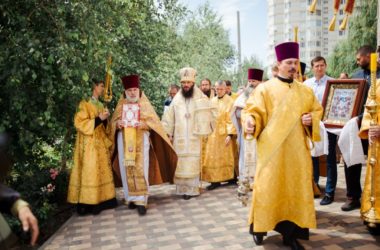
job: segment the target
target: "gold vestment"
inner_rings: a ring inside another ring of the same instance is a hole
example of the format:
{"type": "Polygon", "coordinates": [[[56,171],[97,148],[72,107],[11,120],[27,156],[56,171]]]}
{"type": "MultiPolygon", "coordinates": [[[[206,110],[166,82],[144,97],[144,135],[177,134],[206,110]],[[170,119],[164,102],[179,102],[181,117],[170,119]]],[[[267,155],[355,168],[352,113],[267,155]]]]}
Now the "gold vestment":
{"type": "MultiPolygon", "coordinates": [[[[154,109],[143,92],[138,101],[140,108],[140,122],[146,126],[137,127],[136,136],[136,155],[135,166],[126,168],[129,195],[134,196],[147,195],[148,189],[147,184],[145,180],[143,164],[144,160],[143,151],[143,133],[148,130],[150,131],[149,170],[149,185],[155,185],[167,182],[172,183],[177,161],[177,157],[169,139],[166,134],[154,109]]],[[[111,124],[109,134],[112,144],[110,151],[112,155],[112,163],[115,176],[115,182],[117,186],[121,186],[121,178],[118,157],[117,143],[116,142],[117,131],[116,122],[121,119],[123,104],[128,102],[122,95],[117,105],[111,120],[111,124]]]]}
{"type": "Polygon", "coordinates": [[[316,218],[312,186],[312,164],[307,135],[310,134],[313,141],[320,141],[319,124],[322,113],[322,108],[311,89],[295,81],[290,84],[283,82],[276,78],[258,85],[253,94],[249,98],[246,106],[242,112],[242,123],[245,127],[246,116],[253,116],[255,123],[255,131],[253,135],[257,140],[257,163],[252,198],[252,203],[249,218],[249,224],[253,224],[255,232],[266,232],[274,229],[279,222],[290,221],[302,228],[316,228],[316,218]],[[312,113],[312,127],[307,127],[302,124],[301,118],[304,113],[312,113]]]}
{"type": "Polygon", "coordinates": [[[74,123],[77,133],[76,142],[74,152],[74,165],[71,172],[68,193],[68,202],[73,203],[78,203],[95,205],[108,200],[115,198],[115,191],[109,152],[109,148],[112,144],[107,137],[105,128],[103,124],[98,125],[95,129],[95,119],[103,109],[103,104],[93,98],[88,101],[81,101],[77,112],[74,119],[74,123]]]}
{"type": "Polygon", "coordinates": [[[213,106],[217,107],[218,113],[216,120],[215,130],[208,136],[206,146],[205,144],[204,160],[202,163],[202,180],[209,182],[219,182],[229,180],[234,178],[234,168],[235,164],[233,143],[237,142],[232,140],[232,135],[236,135],[236,131],[233,125],[229,114],[233,104],[233,100],[229,95],[225,95],[221,98],[215,96],[211,101],[213,106]],[[227,135],[231,135],[231,140],[228,146],[224,145],[227,135]]]}

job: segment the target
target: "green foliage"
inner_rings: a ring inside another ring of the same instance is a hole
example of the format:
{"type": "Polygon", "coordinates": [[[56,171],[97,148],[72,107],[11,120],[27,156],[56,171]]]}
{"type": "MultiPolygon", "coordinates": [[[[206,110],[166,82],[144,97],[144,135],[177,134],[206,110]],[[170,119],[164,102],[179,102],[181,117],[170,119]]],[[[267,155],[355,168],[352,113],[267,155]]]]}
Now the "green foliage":
{"type": "Polygon", "coordinates": [[[377,0],[369,0],[367,1],[357,1],[358,3],[355,8],[353,17],[349,20],[349,31],[347,39],[336,46],[333,54],[329,58],[328,71],[332,77],[339,77],[340,73],[345,72],[351,75],[358,68],[355,62],[357,49],[364,45],[370,45],[374,48],[376,48],[377,22],[377,0]]]}
{"type": "Polygon", "coordinates": [[[208,78],[213,82],[224,79],[228,76],[227,73],[226,68],[232,65],[235,55],[232,45],[230,44],[227,31],[223,27],[221,23],[221,18],[212,10],[207,2],[206,4],[199,7],[195,12],[190,15],[189,19],[183,28],[183,32],[182,39],[184,44],[180,51],[180,68],[190,66],[196,69],[198,74],[197,79],[199,83],[203,78],[208,78]]]}

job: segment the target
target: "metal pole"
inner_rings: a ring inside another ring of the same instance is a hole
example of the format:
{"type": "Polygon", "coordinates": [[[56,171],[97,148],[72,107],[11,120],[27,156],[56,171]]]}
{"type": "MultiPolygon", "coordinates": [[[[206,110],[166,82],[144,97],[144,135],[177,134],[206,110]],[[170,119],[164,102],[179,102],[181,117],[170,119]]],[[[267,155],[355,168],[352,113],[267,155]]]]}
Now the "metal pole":
{"type": "Polygon", "coordinates": [[[240,81],[239,85],[241,85],[243,84],[242,69],[241,52],[241,48],[240,31],[240,14],[238,10],[237,12],[237,20],[238,42],[238,78],[240,81]]]}

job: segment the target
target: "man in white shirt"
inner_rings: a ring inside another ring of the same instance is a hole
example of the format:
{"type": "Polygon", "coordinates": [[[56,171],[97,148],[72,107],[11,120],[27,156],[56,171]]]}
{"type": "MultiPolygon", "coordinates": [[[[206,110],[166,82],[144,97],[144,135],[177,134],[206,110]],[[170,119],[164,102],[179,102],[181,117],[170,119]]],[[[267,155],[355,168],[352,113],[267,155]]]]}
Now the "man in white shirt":
{"type": "MultiPolygon", "coordinates": [[[[332,133],[328,132],[328,137],[329,145],[327,159],[327,179],[324,198],[320,202],[321,205],[326,205],[331,204],[334,200],[335,191],[337,180],[336,148],[337,140],[337,135],[332,133]]],[[[326,70],[327,66],[325,58],[318,56],[311,61],[312,70],[315,76],[303,82],[307,85],[312,88],[319,102],[322,104],[323,97],[326,87],[327,81],[333,79],[326,74],[326,70]]],[[[318,186],[319,176],[319,157],[313,157],[313,165],[314,181],[318,186]]]]}

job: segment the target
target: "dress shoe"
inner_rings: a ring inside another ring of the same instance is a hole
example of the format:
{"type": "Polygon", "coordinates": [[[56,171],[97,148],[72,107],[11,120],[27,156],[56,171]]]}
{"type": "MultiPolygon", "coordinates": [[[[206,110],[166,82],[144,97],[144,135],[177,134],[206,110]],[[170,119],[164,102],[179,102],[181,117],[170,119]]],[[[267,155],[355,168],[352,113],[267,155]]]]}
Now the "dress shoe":
{"type": "Polygon", "coordinates": [[[304,250],[305,248],[294,238],[285,238],[284,236],[283,240],[283,244],[286,246],[288,246],[293,250],[304,250]]]}
{"type": "Polygon", "coordinates": [[[228,181],[229,186],[230,185],[237,185],[238,180],[236,179],[238,178],[235,178],[228,181]]]}
{"type": "Polygon", "coordinates": [[[189,195],[184,194],[183,197],[184,200],[190,200],[191,198],[191,196],[189,195]]]}
{"type": "Polygon", "coordinates": [[[374,236],[379,236],[380,234],[380,226],[379,224],[375,224],[378,226],[374,227],[371,227],[367,225],[367,229],[370,234],[374,236]]]}
{"type": "Polygon", "coordinates": [[[215,183],[210,183],[212,184],[208,186],[207,189],[208,190],[212,190],[216,189],[216,188],[221,186],[220,182],[213,182],[215,183]]]}
{"type": "Polygon", "coordinates": [[[327,205],[331,204],[334,200],[334,196],[325,195],[323,199],[321,200],[320,205],[327,205]]]}
{"type": "Polygon", "coordinates": [[[141,216],[146,214],[146,210],[147,211],[145,206],[141,205],[136,205],[139,216],[140,214],[141,216]]]}
{"type": "Polygon", "coordinates": [[[101,213],[102,210],[100,206],[99,205],[95,205],[92,209],[92,213],[93,215],[97,215],[101,213]]]}
{"type": "Polygon", "coordinates": [[[135,203],[131,202],[129,203],[128,204],[128,209],[136,209],[137,207],[137,205],[135,203]]]}
{"type": "Polygon", "coordinates": [[[353,210],[361,207],[360,201],[356,199],[348,198],[345,203],[341,208],[342,211],[351,211],[353,210]]]}
{"type": "Polygon", "coordinates": [[[264,236],[261,234],[253,234],[253,239],[256,245],[262,245],[264,236]]]}

